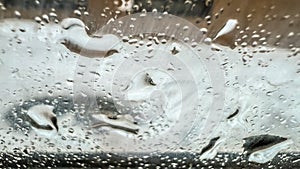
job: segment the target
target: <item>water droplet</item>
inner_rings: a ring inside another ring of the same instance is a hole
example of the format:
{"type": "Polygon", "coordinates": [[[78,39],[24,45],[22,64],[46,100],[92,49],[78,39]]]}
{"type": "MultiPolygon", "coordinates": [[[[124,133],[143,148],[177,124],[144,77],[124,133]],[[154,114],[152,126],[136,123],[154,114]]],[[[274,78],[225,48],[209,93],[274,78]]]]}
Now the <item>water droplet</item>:
{"type": "Polygon", "coordinates": [[[76,10],[75,9],[73,13],[78,16],[81,16],[81,12],[77,9],[76,10]]]}
{"type": "Polygon", "coordinates": [[[47,14],[43,14],[42,17],[43,20],[47,23],[49,23],[50,22],[49,17],[47,14]]]}
{"type": "Polygon", "coordinates": [[[16,10],[17,11],[14,11],[15,16],[18,18],[22,17],[21,16],[21,13],[20,12],[16,10]]]}
{"type": "Polygon", "coordinates": [[[37,16],[33,19],[38,23],[39,23],[43,20],[38,16],[37,16]]]}
{"type": "Polygon", "coordinates": [[[58,127],[56,115],[53,113],[53,109],[54,107],[47,105],[35,105],[28,110],[27,114],[29,119],[28,119],[33,128],[35,129],[37,133],[50,137],[51,136],[57,132],[59,128],[58,127]]]}
{"type": "Polygon", "coordinates": [[[224,26],[218,33],[213,40],[217,39],[217,38],[226,34],[230,32],[237,26],[238,22],[236,19],[229,19],[224,26]]]}

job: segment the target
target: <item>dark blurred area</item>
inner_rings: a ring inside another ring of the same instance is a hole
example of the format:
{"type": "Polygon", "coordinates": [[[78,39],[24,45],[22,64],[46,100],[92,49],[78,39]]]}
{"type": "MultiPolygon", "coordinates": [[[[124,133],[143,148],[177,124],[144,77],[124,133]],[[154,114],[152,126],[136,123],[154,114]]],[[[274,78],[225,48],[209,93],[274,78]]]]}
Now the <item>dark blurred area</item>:
{"type": "Polygon", "coordinates": [[[34,8],[37,9],[49,9],[53,8],[61,10],[62,9],[76,9],[77,7],[77,3],[79,2],[73,3],[76,1],[68,0],[41,0],[37,1],[31,0],[4,0],[3,3],[5,7],[10,8],[14,8],[14,7],[23,9],[27,9],[29,10],[34,8]]]}
{"type": "Polygon", "coordinates": [[[207,35],[212,38],[222,29],[228,19],[237,19],[239,24],[237,29],[222,37],[217,39],[218,43],[228,46],[241,45],[244,41],[247,45],[251,45],[255,41],[259,45],[267,45],[292,48],[300,46],[299,34],[300,26],[299,12],[300,0],[289,0],[288,2],[283,0],[245,0],[243,1],[237,0],[146,0],[75,0],[0,0],[3,6],[0,11],[0,19],[15,17],[15,9],[22,14],[21,18],[32,19],[36,16],[47,14],[54,11],[57,15],[58,20],[68,17],[76,17],[81,19],[86,23],[89,28],[89,33],[91,34],[100,28],[112,18],[116,19],[128,14],[145,11],[150,12],[155,9],[158,12],[164,12],[185,18],[200,28],[207,28],[207,35]],[[117,10],[124,3],[129,3],[133,2],[131,10],[127,11],[117,10]],[[260,38],[256,39],[251,38],[253,34],[259,34],[260,38]]]}

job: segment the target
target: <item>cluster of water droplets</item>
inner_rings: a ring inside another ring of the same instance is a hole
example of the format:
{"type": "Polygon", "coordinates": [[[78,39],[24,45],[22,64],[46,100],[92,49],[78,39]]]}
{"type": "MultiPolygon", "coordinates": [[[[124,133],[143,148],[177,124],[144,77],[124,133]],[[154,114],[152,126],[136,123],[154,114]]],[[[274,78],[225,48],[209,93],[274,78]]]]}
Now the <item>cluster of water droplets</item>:
{"type": "MultiPolygon", "coordinates": [[[[299,151],[299,75],[300,71],[299,52],[299,13],[290,6],[289,14],[280,12],[278,1],[272,5],[262,4],[262,8],[269,11],[262,14],[259,9],[250,5],[246,8],[229,1],[215,3],[208,1],[201,3],[187,0],[181,5],[156,1],[121,1],[104,2],[96,13],[89,5],[94,2],[80,1],[74,5],[66,3],[60,6],[71,5],[71,10],[63,12],[59,6],[48,4],[44,1],[32,1],[34,8],[48,8],[37,14],[27,13],[24,8],[9,2],[0,3],[0,75],[1,79],[0,116],[0,152],[30,154],[35,152],[58,153],[75,153],[120,152],[133,153],[158,152],[184,152],[195,153],[194,161],[212,166],[206,159],[212,159],[225,164],[227,160],[238,161],[237,165],[252,162],[273,164],[271,159],[289,160],[281,154],[275,155],[283,151],[292,154],[293,151],[299,151]],[[220,152],[236,152],[239,156],[231,160],[220,152]],[[183,15],[193,24],[169,14],[183,15]],[[104,23],[108,25],[98,30],[104,23]],[[201,14],[194,13],[201,9],[201,14]],[[204,11],[212,7],[212,11],[204,11]],[[95,30],[99,31],[91,35],[95,30]]],[[[197,166],[183,158],[174,159],[165,155],[160,158],[162,167],[175,167],[181,164],[186,167],[197,166]],[[168,161],[177,161],[170,165],[168,161]]],[[[128,164],[146,160],[141,156],[126,160],[128,164]]],[[[107,154],[101,164],[109,163],[111,155],[107,154]]],[[[293,160],[293,164],[299,164],[299,160],[293,160]]],[[[140,167],[150,167],[146,164],[140,167]]]]}

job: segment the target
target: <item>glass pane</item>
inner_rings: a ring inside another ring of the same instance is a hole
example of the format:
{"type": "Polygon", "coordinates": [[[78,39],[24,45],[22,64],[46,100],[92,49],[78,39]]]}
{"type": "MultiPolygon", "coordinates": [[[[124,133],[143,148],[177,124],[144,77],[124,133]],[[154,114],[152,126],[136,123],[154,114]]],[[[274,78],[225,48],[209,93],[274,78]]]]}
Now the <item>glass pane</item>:
{"type": "Polygon", "coordinates": [[[0,0],[0,168],[86,167],[121,168],[264,168],[300,168],[300,162],[300,114],[300,79],[299,36],[300,24],[299,1],[267,0],[167,0],[73,0],[0,0]]]}

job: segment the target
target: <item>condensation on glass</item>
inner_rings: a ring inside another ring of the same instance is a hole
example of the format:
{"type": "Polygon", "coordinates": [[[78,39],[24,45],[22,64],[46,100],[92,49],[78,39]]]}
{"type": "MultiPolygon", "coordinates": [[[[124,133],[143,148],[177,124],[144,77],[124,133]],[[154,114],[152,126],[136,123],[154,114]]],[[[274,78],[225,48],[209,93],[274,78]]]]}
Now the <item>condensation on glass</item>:
{"type": "Polygon", "coordinates": [[[51,1],[45,0],[0,0],[0,167],[26,168],[31,167],[94,167],[191,168],[210,167],[215,168],[266,167],[277,168],[284,167],[300,168],[300,114],[300,55],[300,22],[299,1],[237,0],[171,0],[167,1],[153,0],[89,0],[66,1],[58,0],[51,1]]]}

